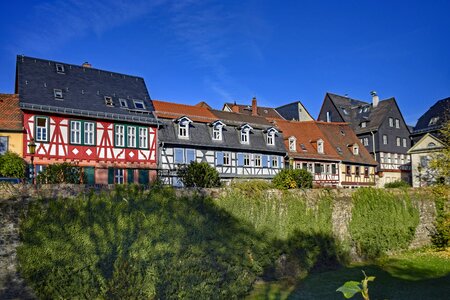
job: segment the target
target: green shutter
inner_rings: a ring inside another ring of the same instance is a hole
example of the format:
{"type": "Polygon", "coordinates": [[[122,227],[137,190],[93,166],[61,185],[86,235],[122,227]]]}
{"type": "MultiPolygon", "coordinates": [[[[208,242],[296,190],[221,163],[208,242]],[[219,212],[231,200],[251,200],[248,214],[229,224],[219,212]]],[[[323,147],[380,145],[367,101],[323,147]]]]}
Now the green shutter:
{"type": "Polygon", "coordinates": [[[149,184],[149,170],[144,170],[140,169],[139,172],[139,184],[145,184],[145,185],[149,184]]]}
{"type": "Polygon", "coordinates": [[[127,169],[127,181],[129,184],[134,183],[134,173],[135,169],[127,169]]]}
{"type": "Polygon", "coordinates": [[[108,184],[114,184],[114,169],[113,167],[109,167],[108,170],[108,184]]]}
{"type": "Polygon", "coordinates": [[[95,168],[93,167],[85,167],[84,170],[86,180],[86,184],[95,184],[95,168]]]}

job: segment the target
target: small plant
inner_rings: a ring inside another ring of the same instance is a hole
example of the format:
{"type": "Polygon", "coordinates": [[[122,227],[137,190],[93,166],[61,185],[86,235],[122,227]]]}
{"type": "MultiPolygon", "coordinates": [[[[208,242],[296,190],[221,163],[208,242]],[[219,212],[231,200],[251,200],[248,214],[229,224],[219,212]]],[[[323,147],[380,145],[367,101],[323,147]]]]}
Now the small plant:
{"type": "Polygon", "coordinates": [[[369,295],[368,282],[376,280],[374,276],[367,276],[365,272],[363,270],[362,273],[363,273],[365,278],[360,282],[354,281],[348,281],[343,285],[336,290],[338,292],[342,292],[345,298],[347,299],[351,298],[356,294],[360,292],[364,300],[369,300],[369,295]]]}
{"type": "Polygon", "coordinates": [[[188,165],[178,168],[177,175],[185,187],[194,187],[205,188],[220,187],[220,180],[218,171],[213,167],[211,167],[208,163],[204,162],[192,162],[188,165]]]}
{"type": "Polygon", "coordinates": [[[393,182],[387,183],[383,186],[386,188],[407,188],[411,186],[406,182],[402,180],[398,180],[393,182]]]}
{"type": "Polygon", "coordinates": [[[52,164],[47,166],[45,170],[40,173],[39,174],[36,179],[37,183],[44,184],[57,184],[61,183],[78,184],[84,182],[82,173],[81,168],[75,165],[68,163],[64,163],[58,164],[52,164]]]}
{"type": "Polygon", "coordinates": [[[312,175],[307,170],[301,169],[284,169],[279,172],[274,178],[272,182],[276,188],[283,189],[308,188],[312,188],[312,175]]]}
{"type": "Polygon", "coordinates": [[[26,165],[24,160],[17,154],[13,152],[8,151],[3,155],[0,156],[0,176],[10,177],[15,178],[19,178],[21,179],[25,177],[25,171],[26,165]]]}

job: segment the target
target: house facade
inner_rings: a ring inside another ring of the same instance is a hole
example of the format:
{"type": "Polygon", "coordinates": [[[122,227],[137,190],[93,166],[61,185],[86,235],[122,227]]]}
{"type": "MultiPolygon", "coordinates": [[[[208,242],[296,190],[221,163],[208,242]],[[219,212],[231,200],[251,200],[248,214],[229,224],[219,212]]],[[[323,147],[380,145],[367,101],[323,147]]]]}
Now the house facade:
{"type": "Polygon", "coordinates": [[[411,170],[410,157],[407,153],[411,145],[409,128],[405,122],[400,110],[395,99],[391,98],[380,101],[377,94],[373,91],[372,96],[372,103],[362,101],[343,96],[327,93],[324,99],[318,118],[319,121],[328,122],[345,122],[350,125],[363,145],[378,163],[377,171],[378,177],[377,185],[381,187],[386,183],[401,180],[411,182],[411,170]]]}
{"type": "Polygon", "coordinates": [[[157,122],[152,113],[153,107],[143,78],[96,69],[86,63],[80,66],[22,56],[17,57],[16,90],[24,117],[23,156],[28,161],[32,160],[27,146],[33,139],[37,147],[34,156],[35,172],[39,173],[47,164],[69,162],[82,167],[87,184],[137,183],[147,184],[156,176],[157,160],[157,122]]]}
{"type": "Polygon", "coordinates": [[[23,115],[20,109],[19,104],[19,99],[18,95],[14,94],[0,94],[0,156],[8,151],[16,153],[22,156],[23,152],[23,137],[24,133],[23,122],[23,115]]]}
{"type": "Polygon", "coordinates": [[[205,162],[216,168],[222,181],[229,182],[234,179],[271,179],[283,168],[285,152],[282,135],[279,131],[263,118],[249,115],[213,110],[204,105],[194,106],[153,100],[156,115],[161,124],[159,131],[159,142],[160,150],[159,165],[161,178],[165,183],[177,186],[182,185],[177,176],[177,171],[180,167],[193,161],[205,162]]]}

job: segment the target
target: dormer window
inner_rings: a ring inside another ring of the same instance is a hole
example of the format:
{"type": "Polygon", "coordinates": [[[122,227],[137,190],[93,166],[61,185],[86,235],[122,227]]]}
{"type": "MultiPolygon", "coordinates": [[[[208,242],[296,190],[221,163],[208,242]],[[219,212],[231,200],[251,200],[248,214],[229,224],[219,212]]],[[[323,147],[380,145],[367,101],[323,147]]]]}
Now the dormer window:
{"type": "Polygon", "coordinates": [[[62,74],[66,73],[65,72],[64,65],[60,64],[56,64],[56,69],[57,73],[62,74]]]}
{"type": "Polygon", "coordinates": [[[189,137],[189,126],[192,121],[188,118],[187,117],[183,117],[179,119],[178,120],[178,136],[179,138],[188,139],[189,137]]]}
{"type": "Polygon", "coordinates": [[[296,138],[294,137],[290,137],[289,140],[289,151],[294,152],[296,152],[296,138]]]}
{"type": "Polygon", "coordinates": [[[324,152],[324,143],[322,139],[319,139],[317,142],[317,151],[319,154],[323,154],[324,152]]]}
{"type": "Polygon", "coordinates": [[[134,107],[137,109],[142,109],[142,110],[146,109],[144,102],[141,100],[133,100],[134,104],[134,107]]]}
{"type": "Polygon", "coordinates": [[[302,151],[306,152],[307,150],[304,144],[302,143],[300,146],[302,150],[302,151]]]}
{"type": "Polygon", "coordinates": [[[105,103],[107,106],[113,106],[113,102],[112,97],[108,96],[106,96],[104,97],[105,103]]]}
{"type": "Polygon", "coordinates": [[[249,135],[252,128],[250,125],[246,124],[245,125],[241,127],[240,138],[241,145],[242,144],[249,144],[249,135]]]}
{"type": "Polygon", "coordinates": [[[273,145],[271,146],[275,145],[275,135],[278,131],[274,128],[271,128],[267,130],[267,145],[273,145]]]}
{"type": "Polygon", "coordinates": [[[434,125],[438,122],[439,118],[439,116],[431,118],[428,125],[430,126],[434,125]]]}
{"type": "Polygon", "coordinates": [[[354,146],[353,144],[353,154],[355,155],[359,155],[359,147],[356,143],[354,146]]]}
{"type": "Polygon", "coordinates": [[[212,124],[213,128],[213,132],[212,135],[213,140],[221,141],[222,139],[223,127],[226,125],[220,121],[217,121],[212,124]]]}
{"type": "Polygon", "coordinates": [[[55,99],[63,99],[63,93],[61,89],[54,89],[54,95],[55,99]]]}
{"type": "Polygon", "coordinates": [[[124,108],[128,108],[128,103],[126,99],[120,98],[119,101],[121,107],[124,108]]]}
{"type": "Polygon", "coordinates": [[[345,115],[348,115],[349,114],[348,110],[344,107],[341,107],[342,110],[345,115]]]}
{"type": "Polygon", "coordinates": [[[366,128],[367,126],[367,122],[362,122],[361,124],[361,128],[366,128]]]}

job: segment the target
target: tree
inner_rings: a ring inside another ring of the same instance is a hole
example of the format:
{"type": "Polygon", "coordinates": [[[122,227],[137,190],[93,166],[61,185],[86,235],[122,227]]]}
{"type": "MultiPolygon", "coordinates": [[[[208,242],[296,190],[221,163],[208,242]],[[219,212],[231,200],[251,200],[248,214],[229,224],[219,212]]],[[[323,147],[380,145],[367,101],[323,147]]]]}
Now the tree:
{"type": "Polygon", "coordinates": [[[450,173],[450,120],[443,124],[441,131],[441,139],[444,143],[444,149],[440,152],[433,156],[432,160],[430,162],[430,168],[435,172],[437,176],[436,176],[438,183],[449,183],[450,173]]]}
{"type": "Polygon", "coordinates": [[[82,173],[81,168],[75,165],[68,163],[58,163],[52,164],[47,166],[46,169],[37,176],[36,181],[41,184],[52,184],[65,183],[78,184],[84,182],[82,173]]]}
{"type": "Polygon", "coordinates": [[[273,183],[276,188],[283,189],[306,188],[312,188],[312,177],[311,173],[306,170],[302,169],[284,169],[279,172],[273,179],[273,183]]]}
{"type": "Polygon", "coordinates": [[[25,162],[19,155],[13,152],[8,152],[4,153],[6,154],[0,156],[0,175],[6,177],[10,177],[23,179],[25,176],[26,163],[25,162]]]}
{"type": "Polygon", "coordinates": [[[213,167],[211,167],[208,163],[204,162],[192,162],[188,165],[178,168],[177,175],[185,187],[198,187],[203,188],[220,187],[220,180],[218,171],[213,167]]]}

